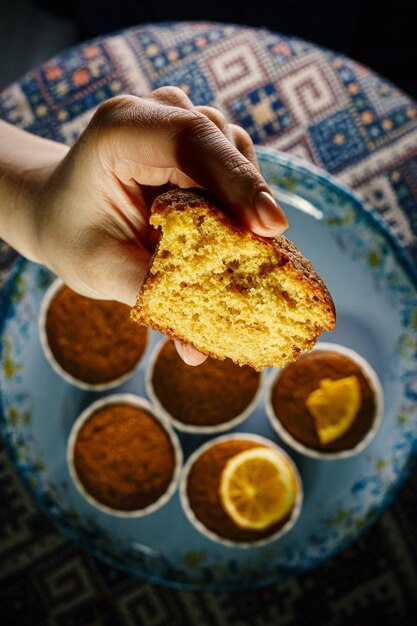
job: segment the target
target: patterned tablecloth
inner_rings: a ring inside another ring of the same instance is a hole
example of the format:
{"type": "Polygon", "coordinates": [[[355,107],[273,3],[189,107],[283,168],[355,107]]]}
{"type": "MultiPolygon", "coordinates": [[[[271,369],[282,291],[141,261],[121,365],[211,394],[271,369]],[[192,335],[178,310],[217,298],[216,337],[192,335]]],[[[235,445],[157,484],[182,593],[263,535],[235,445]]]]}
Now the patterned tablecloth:
{"type": "MultiPolygon", "coordinates": [[[[375,73],[345,57],[291,37],[286,37],[264,30],[203,23],[140,26],[77,47],[56,57],[0,93],[0,117],[33,133],[71,144],[85,127],[98,103],[119,93],[143,94],[168,83],[182,87],[196,104],[211,104],[221,109],[229,119],[247,128],[255,143],[287,151],[319,165],[352,186],[373,205],[415,264],[417,255],[417,106],[412,100],[375,73]]],[[[417,596],[417,473],[412,474],[392,506],[359,541],[320,568],[280,584],[253,593],[217,595],[176,591],[135,579],[95,560],[55,530],[25,492],[3,448],[0,453],[0,620],[2,624],[60,625],[135,624],[150,626],[302,624],[369,624],[384,616],[384,624],[411,624],[417,596]]],[[[18,255],[0,241],[0,288],[4,285],[18,255]]]]}

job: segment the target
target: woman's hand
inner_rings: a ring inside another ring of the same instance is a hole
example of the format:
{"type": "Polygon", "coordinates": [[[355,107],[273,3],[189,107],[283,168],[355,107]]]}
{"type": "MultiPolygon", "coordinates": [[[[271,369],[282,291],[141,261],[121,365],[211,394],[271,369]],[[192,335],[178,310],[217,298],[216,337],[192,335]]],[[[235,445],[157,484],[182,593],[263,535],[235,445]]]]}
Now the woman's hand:
{"type": "MultiPolygon", "coordinates": [[[[107,101],[99,107],[85,131],[71,149],[64,155],[65,146],[30,136],[36,154],[23,166],[24,184],[20,184],[15,200],[16,212],[21,217],[23,241],[0,231],[0,235],[26,256],[47,266],[63,279],[75,291],[92,298],[113,299],[133,305],[147,271],[155,239],[149,224],[149,208],[151,200],[166,186],[200,186],[207,189],[251,230],[266,237],[272,237],[284,231],[287,225],[285,216],[270,194],[270,190],[258,171],[254,147],[248,134],[238,126],[229,124],[218,110],[208,107],[195,107],[182,90],[172,87],[163,87],[145,97],[121,96],[107,101]]],[[[187,362],[200,363],[205,357],[188,348],[178,350],[187,362]]]]}

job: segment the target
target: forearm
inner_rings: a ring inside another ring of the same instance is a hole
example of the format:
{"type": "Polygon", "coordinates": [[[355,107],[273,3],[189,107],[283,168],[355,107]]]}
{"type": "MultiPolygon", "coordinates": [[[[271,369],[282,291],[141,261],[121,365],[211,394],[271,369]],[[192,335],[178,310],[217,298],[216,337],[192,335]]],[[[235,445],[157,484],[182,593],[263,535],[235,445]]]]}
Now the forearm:
{"type": "Polygon", "coordinates": [[[41,210],[39,203],[40,191],[44,189],[51,172],[64,157],[69,149],[65,145],[35,136],[0,120],[0,238],[4,240],[26,257],[34,261],[39,261],[36,236],[36,211],[41,210]]]}

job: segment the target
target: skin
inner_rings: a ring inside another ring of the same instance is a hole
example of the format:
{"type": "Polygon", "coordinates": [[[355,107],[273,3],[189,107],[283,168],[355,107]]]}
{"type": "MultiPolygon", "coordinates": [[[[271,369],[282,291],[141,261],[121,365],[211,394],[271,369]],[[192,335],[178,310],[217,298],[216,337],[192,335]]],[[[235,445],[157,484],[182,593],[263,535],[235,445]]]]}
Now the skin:
{"type": "MultiPolygon", "coordinates": [[[[144,97],[122,96],[108,100],[97,109],[85,131],[71,148],[59,143],[37,137],[0,121],[0,236],[24,256],[49,268],[80,294],[94,298],[118,300],[132,306],[145,276],[157,237],[148,220],[150,203],[154,197],[168,186],[200,186],[210,191],[222,205],[233,212],[253,232],[266,237],[273,237],[283,232],[288,225],[284,213],[273,199],[269,188],[259,172],[253,144],[249,136],[242,128],[228,123],[222,112],[210,107],[196,107],[179,88],[163,87],[144,97]]],[[[177,348],[184,361],[196,365],[207,358],[187,346],[178,343],[177,348]]]]}

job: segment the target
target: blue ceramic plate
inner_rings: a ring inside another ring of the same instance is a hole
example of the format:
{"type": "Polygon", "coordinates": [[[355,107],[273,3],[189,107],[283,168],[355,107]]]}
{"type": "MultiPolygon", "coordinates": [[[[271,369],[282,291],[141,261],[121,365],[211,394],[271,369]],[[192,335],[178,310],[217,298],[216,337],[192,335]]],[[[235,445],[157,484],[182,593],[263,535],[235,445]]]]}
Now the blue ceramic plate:
{"type": "MultiPolygon", "coordinates": [[[[352,348],[367,358],[381,379],[385,394],[385,411],[380,432],[367,450],[352,459],[329,462],[300,457],[289,450],[298,467],[304,483],[305,501],[299,520],[289,534],[267,546],[245,550],[217,545],[198,533],[189,523],[181,509],[177,494],[161,509],[146,518],[120,519],[99,512],[83,499],[71,482],[66,464],[66,442],[73,422],[82,409],[102,394],[82,391],[61,380],[44,358],[39,341],[37,320],[41,299],[53,276],[37,265],[23,263],[8,285],[2,307],[2,365],[0,373],[3,431],[17,468],[39,504],[50,516],[59,528],[96,556],[131,573],[181,588],[223,590],[253,588],[294,575],[319,564],[345,546],[373,521],[387,504],[406,475],[417,437],[417,301],[416,278],[401,253],[372,213],[365,209],[360,199],[330,177],[291,158],[262,150],[258,153],[263,173],[287,211],[290,224],[288,235],[311,261],[328,286],[334,298],[338,316],[336,328],[332,335],[324,334],[322,340],[335,342],[352,348]]],[[[269,425],[261,398],[251,416],[235,430],[256,433],[279,441],[269,425]]],[[[135,376],[116,390],[145,395],[144,376],[150,353],[161,336],[155,332],[144,359],[135,376]]],[[[209,437],[179,434],[186,457],[209,437]]]]}

